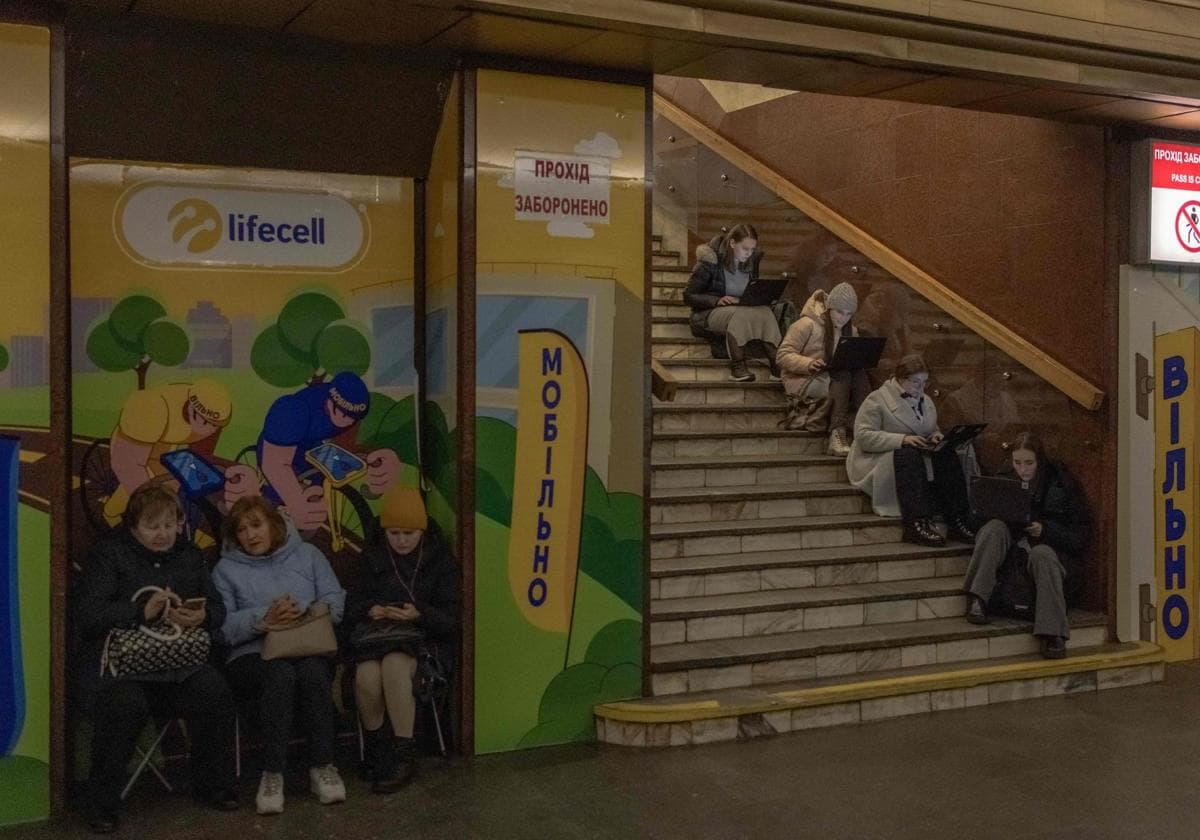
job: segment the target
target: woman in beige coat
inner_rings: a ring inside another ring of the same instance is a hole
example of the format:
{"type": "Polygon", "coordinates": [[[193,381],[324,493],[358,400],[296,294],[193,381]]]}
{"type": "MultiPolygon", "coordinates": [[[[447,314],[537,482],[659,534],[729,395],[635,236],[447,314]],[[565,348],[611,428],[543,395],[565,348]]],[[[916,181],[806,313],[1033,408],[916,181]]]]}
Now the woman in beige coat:
{"type": "Polygon", "coordinates": [[[850,451],[850,441],[854,412],[871,390],[865,370],[828,371],[826,367],[841,337],[859,334],[850,321],[858,307],[857,295],[849,283],[839,283],[828,292],[817,289],[806,302],[798,319],[789,327],[776,356],[788,400],[788,428],[830,433],[827,453],[845,457],[850,451]]]}
{"type": "Polygon", "coordinates": [[[930,520],[939,508],[947,521],[950,537],[973,543],[975,534],[971,525],[965,480],[960,460],[952,447],[933,451],[944,436],[938,428],[937,411],[932,399],[923,393],[930,374],[921,355],[908,355],[898,362],[893,376],[865,399],[856,417],[854,441],[847,462],[848,478],[852,484],[870,495],[874,512],[882,516],[900,516],[904,524],[904,540],[924,545],[939,546],[946,542],[930,520]],[[933,481],[927,480],[931,466],[933,481]]]}

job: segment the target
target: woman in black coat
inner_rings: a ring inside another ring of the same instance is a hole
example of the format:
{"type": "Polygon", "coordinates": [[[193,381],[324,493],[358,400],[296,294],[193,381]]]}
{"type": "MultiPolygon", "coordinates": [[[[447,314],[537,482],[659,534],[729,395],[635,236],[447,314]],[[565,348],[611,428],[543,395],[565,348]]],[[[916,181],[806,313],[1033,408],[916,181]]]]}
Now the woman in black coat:
{"type": "Polygon", "coordinates": [[[758,232],[749,223],[741,223],[696,250],[696,260],[684,294],[684,300],[692,309],[690,324],[693,334],[713,343],[715,357],[723,343],[731,363],[731,378],[737,381],[753,381],[755,377],[745,364],[746,346],[754,342],[760,355],[767,359],[774,377],[779,376],[775,361],[776,351],[782,337],[778,322],[769,306],[739,306],[739,301],[750,281],[757,279],[763,253],[758,247],[758,232]]]}
{"type": "Polygon", "coordinates": [[[90,550],[76,596],[76,623],[85,651],[81,661],[101,674],[93,705],[94,721],[86,817],[89,827],[100,834],[113,831],[118,827],[121,791],[127,779],[125,770],[138,737],[150,715],[185,718],[192,752],[192,793],[197,799],[217,809],[232,810],[238,806],[232,750],[235,714],[231,692],[222,674],[207,662],[129,676],[104,674],[101,656],[110,630],[156,624],[164,619],[181,628],[202,627],[215,639],[226,614],[222,602],[212,585],[202,554],[182,536],[183,511],[175,495],[157,485],[144,485],[131,495],[119,531],[90,550]]]}
{"type": "Polygon", "coordinates": [[[365,736],[374,793],[392,793],[410,781],[415,773],[415,753],[412,740],[416,710],[413,689],[419,647],[431,647],[448,672],[453,660],[460,618],[460,579],[453,556],[441,536],[430,526],[423,500],[415,488],[393,487],[383,497],[376,539],[363,551],[356,583],[348,595],[343,627],[349,628],[349,654],[357,661],[354,673],[355,699],[365,736]],[[424,632],[424,640],[379,654],[355,649],[354,641],[359,633],[374,622],[393,622],[411,625],[424,632]]]}
{"type": "Polygon", "coordinates": [[[1070,636],[1067,607],[1076,602],[1083,589],[1081,554],[1086,550],[1090,536],[1090,519],[1085,502],[1075,481],[1064,466],[1047,458],[1040,439],[1028,432],[1018,435],[1011,449],[1011,474],[1027,484],[1031,492],[1031,522],[1026,526],[1012,525],[993,518],[977,532],[974,550],[962,587],[970,599],[966,616],[971,623],[982,624],[989,622],[986,608],[995,588],[998,570],[1007,557],[1013,556],[1014,562],[1025,562],[1036,591],[1034,633],[1039,639],[1042,656],[1053,659],[1065,657],[1065,640],[1070,636]]]}

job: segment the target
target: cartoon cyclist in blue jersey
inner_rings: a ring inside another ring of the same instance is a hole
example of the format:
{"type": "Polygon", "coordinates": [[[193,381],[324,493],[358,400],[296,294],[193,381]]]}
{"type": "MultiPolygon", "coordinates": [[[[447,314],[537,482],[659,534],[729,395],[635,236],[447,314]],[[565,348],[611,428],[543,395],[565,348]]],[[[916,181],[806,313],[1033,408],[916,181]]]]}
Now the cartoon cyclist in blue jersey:
{"type": "MultiPolygon", "coordinates": [[[[257,459],[265,482],[261,492],[266,497],[287,507],[290,516],[300,532],[314,530],[324,522],[327,514],[323,487],[318,483],[303,487],[296,476],[308,469],[307,452],[349,431],[367,415],[369,404],[369,391],[360,377],[345,370],[328,382],[310,384],[298,392],[280,397],[269,407],[256,448],[257,459]]],[[[402,464],[392,449],[379,449],[366,454],[366,484],[370,492],[380,494],[396,481],[402,464]]],[[[234,466],[226,474],[226,501],[230,504],[241,496],[259,492],[252,467],[234,466]]]]}

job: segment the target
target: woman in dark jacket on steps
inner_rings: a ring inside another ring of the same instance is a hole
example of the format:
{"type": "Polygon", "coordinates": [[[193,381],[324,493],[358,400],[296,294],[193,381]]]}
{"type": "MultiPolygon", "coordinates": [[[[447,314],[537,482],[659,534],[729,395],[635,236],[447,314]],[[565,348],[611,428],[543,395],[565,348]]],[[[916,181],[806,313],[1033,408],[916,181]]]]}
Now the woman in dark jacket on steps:
{"type": "Polygon", "coordinates": [[[998,571],[1006,558],[1012,557],[1015,562],[1025,562],[1036,589],[1034,633],[1039,639],[1041,653],[1046,658],[1056,659],[1065,656],[1065,641],[1070,635],[1067,610],[1078,598],[1083,588],[1081,555],[1086,550],[1090,535],[1090,518],[1083,498],[1076,483],[1064,466],[1047,458],[1041,440],[1030,432],[1017,435],[1011,450],[1011,470],[1005,471],[1028,484],[1031,492],[1032,521],[1026,526],[1012,525],[993,518],[977,532],[974,550],[962,587],[970,598],[966,618],[975,625],[989,623],[986,608],[995,588],[998,571]]]}
{"type": "MultiPolygon", "coordinates": [[[[75,597],[76,626],[85,647],[81,662],[100,671],[102,647],[110,630],[153,624],[164,618],[183,628],[203,626],[215,639],[226,614],[199,551],[181,535],[182,510],[176,497],[158,485],[144,485],[132,494],[124,514],[125,523],[114,535],[94,546],[88,554],[75,597]]],[[[192,752],[192,793],[198,799],[222,811],[237,808],[233,759],[234,709],[231,692],[223,676],[209,662],[127,677],[101,676],[93,704],[93,731],[86,820],[92,830],[102,834],[116,830],[127,765],[138,737],[151,713],[185,718],[192,752]]]]}
{"type": "Polygon", "coordinates": [[[692,309],[690,323],[693,334],[714,343],[714,356],[721,342],[725,345],[731,364],[731,378],[737,381],[752,381],[756,378],[745,365],[746,346],[752,342],[758,343],[758,352],[767,359],[773,376],[779,376],[775,361],[777,348],[782,338],[777,319],[769,306],[738,306],[739,300],[751,280],[757,279],[763,253],[758,247],[758,232],[749,223],[741,223],[696,250],[696,262],[684,293],[684,300],[692,309]]]}
{"type": "MultiPolygon", "coordinates": [[[[431,645],[448,672],[453,661],[460,617],[459,576],[453,556],[438,533],[430,529],[424,502],[415,487],[393,487],[383,497],[378,535],[362,554],[356,584],[350,589],[344,623],[354,639],[354,629],[378,621],[409,623],[425,631],[426,644],[431,645]]],[[[416,708],[412,685],[418,662],[411,646],[401,650],[393,650],[379,658],[359,659],[354,672],[355,699],[364,732],[374,793],[392,793],[410,781],[415,773],[415,758],[412,740],[416,708]]],[[[350,656],[356,655],[351,644],[350,656]]]]}

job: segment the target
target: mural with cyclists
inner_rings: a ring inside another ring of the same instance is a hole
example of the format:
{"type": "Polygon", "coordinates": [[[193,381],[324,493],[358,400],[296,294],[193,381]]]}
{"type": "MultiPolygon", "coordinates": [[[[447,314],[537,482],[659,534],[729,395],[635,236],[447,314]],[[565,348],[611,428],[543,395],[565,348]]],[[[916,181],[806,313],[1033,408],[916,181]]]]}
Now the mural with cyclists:
{"type": "Polygon", "coordinates": [[[0,50],[6,70],[0,80],[0,228],[4,233],[0,284],[4,297],[0,312],[0,825],[45,819],[49,812],[49,759],[50,493],[54,458],[50,458],[49,319],[49,31],[37,27],[0,24],[0,50]]]}
{"type": "Polygon", "coordinates": [[[162,482],[178,492],[185,505],[189,537],[215,556],[224,513],[242,496],[260,494],[283,506],[302,534],[325,550],[339,574],[347,571],[373,526],[373,504],[389,486],[419,482],[412,339],[413,191],[409,180],[77,160],[72,166],[73,380],[79,502],[87,528],[100,532],[118,525],[131,491],[147,482],[162,482]]]}

